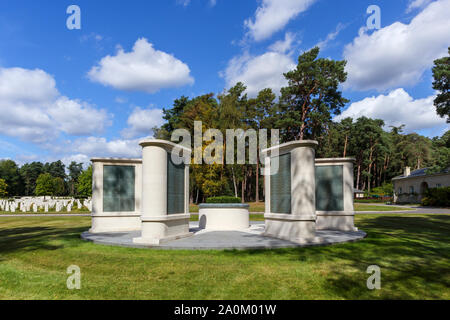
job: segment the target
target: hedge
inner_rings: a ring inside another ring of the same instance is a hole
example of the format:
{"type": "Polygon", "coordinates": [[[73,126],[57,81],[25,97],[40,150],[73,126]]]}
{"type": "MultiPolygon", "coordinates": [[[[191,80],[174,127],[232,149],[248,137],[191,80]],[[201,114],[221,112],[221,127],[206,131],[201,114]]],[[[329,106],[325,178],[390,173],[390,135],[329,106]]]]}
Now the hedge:
{"type": "Polygon", "coordinates": [[[240,203],[242,202],[241,198],[237,197],[229,196],[220,196],[218,197],[211,197],[206,199],[206,203],[240,203]]]}
{"type": "Polygon", "coordinates": [[[450,187],[444,187],[440,188],[431,188],[426,191],[423,198],[422,199],[422,205],[427,206],[441,206],[450,207],[450,187]]]}

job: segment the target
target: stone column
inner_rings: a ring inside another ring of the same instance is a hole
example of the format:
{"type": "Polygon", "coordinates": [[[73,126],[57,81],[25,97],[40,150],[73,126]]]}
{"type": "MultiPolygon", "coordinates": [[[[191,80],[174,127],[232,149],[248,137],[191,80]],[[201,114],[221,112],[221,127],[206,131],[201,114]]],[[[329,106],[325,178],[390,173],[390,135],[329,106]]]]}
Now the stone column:
{"type": "Polygon", "coordinates": [[[93,158],[91,161],[93,165],[92,190],[91,208],[92,226],[89,232],[94,233],[117,232],[123,232],[140,230],[141,222],[141,213],[142,163],[141,159],[106,158],[93,158]],[[135,180],[134,191],[135,201],[134,211],[108,211],[104,206],[104,166],[124,166],[134,168],[135,180]]]}
{"type": "MultiPolygon", "coordinates": [[[[266,197],[270,201],[266,204],[265,221],[265,235],[287,240],[298,243],[306,243],[317,240],[315,236],[315,225],[316,221],[315,206],[315,148],[318,144],[316,141],[304,140],[287,143],[264,150],[262,154],[266,156],[266,166],[269,158],[290,154],[290,213],[285,213],[271,212],[271,198],[273,193],[277,192],[271,185],[271,175],[266,175],[266,197]]],[[[278,170],[284,170],[281,166],[278,170]]]]}
{"type": "MultiPolygon", "coordinates": [[[[184,184],[185,190],[183,212],[172,214],[168,214],[167,207],[168,209],[168,162],[172,152],[177,145],[169,141],[153,139],[147,139],[139,142],[143,149],[142,168],[142,192],[141,237],[135,238],[132,241],[137,244],[148,245],[158,245],[162,242],[181,238],[193,235],[189,231],[189,224],[190,216],[187,203],[189,192],[189,179],[186,179],[189,164],[185,164],[184,179],[184,184]]],[[[190,149],[184,148],[183,149],[190,154],[190,149]]]]}
{"type": "MultiPolygon", "coordinates": [[[[336,200],[343,203],[339,209],[333,208],[325,210],[322,208],[318,208],[316,212],[317,218],[317,223],[316,225],[318,230],[328,229],[328,230],[351,231],[355,231],[359,230],[354,225],[354,189],[353,185],[354,181],[353,176],[353,166],[355,159],[353,158],[326,158],[322,159],[316,159],[316,167],[342,167],[342,181],[338,181],[342,185],[338,187],[342,189],[342,198],[336,200]]],[[[330,198],[331,200],[332,194],[331,193],[330,198]]]]}

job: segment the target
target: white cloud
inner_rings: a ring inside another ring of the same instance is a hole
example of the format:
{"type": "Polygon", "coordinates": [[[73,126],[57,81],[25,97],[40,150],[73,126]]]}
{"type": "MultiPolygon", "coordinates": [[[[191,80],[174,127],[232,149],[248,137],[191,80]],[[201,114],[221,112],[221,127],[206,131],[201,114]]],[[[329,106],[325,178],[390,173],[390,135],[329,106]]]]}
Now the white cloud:
{"type": "Polygon", "coordinates": [[[70,135],[81,136],[103,131],[105,125],[109,123],[107,114],[105,110],[98,110],[94,108],[87,103],[68,99],[67,97],[59,97],[48,111],[48,113],[54,122],[54,125],[60,130],[70,135]]]}
{"type": "Polygon", "coordinates": [[[75,140],[72,144],[72,150],[75,151],[79,158],[106,157],[132,158],[141,157],[142,149],[139,144],[140,139],[122,139],[108,140],[103,137],[89,137],[87,138],[82,138],[75,140]]]}
{"type": "Polygon", "coordinates": [[[424,71],[431,67],[435,59],[445,55],[449,44],[450,22],[448,15],[450,11],[450,0],[442,0],[432,3],[412,20],[410,24],[405,24],[398,22],[369,34],[365,30],[361,30],[359,35],[349,44],[344,48],[344,57],[347,61],[348,80],[344,87],[360,90],[366,90],[375,89],[380,91],[405,86],[414,85],[419,82],[424,71]]]}
{"type": "Polygon", "coordinates": [[[127,98],[118,96],[119,97],[116,97],[114,101],[117,103],[122,104],[127,103],[128,101],[128,99],[127,98]]]}
{"type": "Polygon", "coordinates": [[[336,39],[336,38],[339,34],[345,27],[342,23],[339,23],[337,26],[335,31],[328,34],[324,41],[323,40],[317,43],[316,46],[317,46],[321,49],[323,49],[327,47],[329,43],[330,42],[336,39]]]}
{"type": "Polygon", "coordinates": [[[226,86],[229,88],[233,86],[238,82],[244,83],[247,87],[246,93],[251,97],[255,97],[261,89],[271,88],[277,95],[281,88],[287,85],[287,81],[283,74],[295,68],[296,64],[293,59],[294,49],[295,35],[288,32],[283,40],[278,41],[269,46],[268,51],[260,55],[255,56],[246,51],[240,55],[236,56],[229,61],[227,67],[224,71],[220,72],[220,76],[224,78],[226,82],[226,86]]]}
{"type": "Polygon", "coordinates": [[[406,10],[407,14],[408,13],[416,9],[422,8],[426,6],[434,0],[410,0],[410,1],[406,10]]]}
{"type": "Polygon", "coordinates": [[[98,82],[106,86],[111,86],[117,89],[129,91],[143,91],[149,93],[154,93],[164,88],[178,87],[194,83],[194,79],[190,75],[190,70],[187,65],[170,54],[154,49],[152,44],[148,42],[146,38],[141,38],[136,41],[131,52],[125,52],[120,46],[116,55],[103,57],[98,65],[93,67],[88,73],[88,77],[93,81],[98,82]]]}
{"type": "Polygon", "coordinates": [[[247,35],[257,42],[268,38],[276,32],[282,30],[290,20],[295,18],[300,13],[308,9],[316,0],[262,0],[261,4],[257,9],[255,13],[255,17],[245,20],[244,25],[248,30],[247,35]]]}
{"type": "Polygon", "coordinates": [[[291,33],[292,32],[288,32],[285,34],[285,38],[286,39],[277,41],[270,46],[269,45],[269,50],[276,52],[283,53],[287,52],[287,51],[291,50],[293,43],[295,40],[295,34],[291,33]]]}
{"type": "Polygon", "coordinates": [[[156,126],[160,126],[164,123],[163,118],[163,114],[162,109],[141,109],[140,107],[136,107],[128,118],[127,123],[129,127],[122,131],[122,136],[126,138],[133,138],[139,136],[148,136],[152,135],[152,128],[156,126]]]}
{"type": "Polygon", "coordinates": [[[185,7],[186,7],[190,4],[191,0],[177,0],[177,4],[181,5],[185,7]]]}
{"type": "Polygon", "coordinates": [[[384,120],[386,127],[391,126],[399,126],[405,124],[405,132],[410,132],[427,129],[438,129],[446,125],[445,119],[441,118],[437,115],[433,104],[434,96],[414,100],[403,88],[399,88],[386,95],[380,95],[376,97],[368,97],[360,101],[352,103],[341,115],[335,117],[334,121],[339,121],[344,118],[349,117],[356,119],[363,116],[371,118],[384,120]]]}
{"type": "Polygon", "coordinates": [[[86,168],[86,165],[90,162],[90,158],[86,155],[82,154],[72,154],[74,155],[67,156],[62,158],[61,160],[65,165],[67,168],[73,160],[75,162],[78,163],[83,163],[85,168],[86,168]]]}
{"type": "Polygon", "coordinates": [[[257,95],[259,91],[265,88],[270,88],[276,93],[278,93],[281,87],[285,86],[287,83],[283,73],[291,70],[295,67],[295,63],[289,55],[277,52],[270,51],[258,56],[252,56],[246,52],[240,56],[235,57],[229,61],[227,68],[222,74],[226,81],[227,87],[231,87],[238,82],[243,82],[247,87],[247,92],[250,97],[253,97],[257,95]]]}
{"type": "Polygon", "coordinates": [[[33,70],[18,68],[0,68],[0,134],[16,137],[26,141],[45,144],[55,139],[62,133],[73,135],[89,135],[103,130],[105,126],[109,124],[109,117],[105,110],[99,110],[82,101],[72,100],[62,95],[58,92],[54,78],[42,70],[37,69],[33,70]]]}

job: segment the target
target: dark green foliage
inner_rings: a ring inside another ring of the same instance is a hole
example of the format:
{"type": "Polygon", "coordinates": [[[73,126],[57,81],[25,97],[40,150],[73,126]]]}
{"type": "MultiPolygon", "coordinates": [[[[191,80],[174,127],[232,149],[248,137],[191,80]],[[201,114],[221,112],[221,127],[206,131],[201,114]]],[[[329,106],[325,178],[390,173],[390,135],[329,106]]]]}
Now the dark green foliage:
{"type": "Polygon", "coordinates": [[[23,195],[24,191],[24,183],[22,178],[19,172],[19,168],[15,162],[11,160],[0,160],[0,178],[6,181],[7,186],[7,192],[9,196],[18,196],[23,195]]]}
{"type": "Polygon", "coordinates": [[[48,173],[42,173],[38,178],[36,182],[36,186],[35,195],[38,196],[50,196],[55,194],[55,178],[54,178],[48,173]]]}
{"type": "Polygon", "coordinates": [[[7,197],[8,193],[7,190],[8,186],[5,181],[4,179],[0,179],[0,199],[3,198],[7,197]]]}
{"type": "Polygon", "coordinates": [[[44,168],[44,172],[48,173],[52,176],[56,178],[57,177],[61,178],[64,180],[66,179],[65,166],[60,159],[58,161],[50,163],[45,163],[44,168]]]}
{"type": "Polygon", "coordinates": [[[77,163],[73,160],[68,167],[69,173],[69,179],[68,183],[69,187],[69,191],[70,195],[75,196],[77,191],[76,187],[78,182],[79,177],[83,171],[83,168],[82,163],[77,163]]]}
{"type": "Polygon", "coordinates": [[[227,196],[221,196],[217,197],[210,197],[206,199],[206,203],[241,203],[241,198],[237,197],[227,196]]]}
{"type": "Polygon", "coordinates": [[[92,166],[89,166],[87,170],[83,171],[79,177],[77,186],[77,190],[78,196],[83,197],[88,197],[92,196],[92,166]]]}
{"type": "Polygon", "coordinates": [[[32,196],[35,194],[36,182],[37,178],[43,173],[44,173],[44,165],[40,162],[33,162],[28,164],[24,164],[20,169],[20,173],[24,182],[24,191],[25,191],[24,195],[27,196],[32,196]]]}
{"type": "Polygon", "coordinates": [[[448,53],[449,51],[449,56],[438,59],[434,61],[434,66],[432,70],[434,79],[433,85],[433,89],[434,89],[440,92],[435,99],[434,104],[436,108],[437,113],[443,118],[447,117],[447,123],[450,123],[450,48],[449,46],[448,53]]]}
{"type": "Polygon", "coordinates": [[[281,89],[280,108],[280,112],[282,115],[277,122],[278,127],[283,130],[284,140],[300,140],[310,138],[314,139],[321,135],[331,121],[333,114],[336,115],[340,114],[341,110],[349,100],[345,99],[339,89],[339,85],[346,81],[347,75],[345,71],[346,61],[338,61],[322,58],[318,58],[320,48],[316,47],[298,57],[298,64],[295,69],[284,74],[285,77],[288,81],[288,86],[281,89]]]}
{"type": "Polygon", "coordinates": [[[432,188],[428,189],[425,193],[425,195],[422,199],[422,205],[427,206],[439,206],[450,207],[450,187],[444,187],[442,188],[432,188]]]}

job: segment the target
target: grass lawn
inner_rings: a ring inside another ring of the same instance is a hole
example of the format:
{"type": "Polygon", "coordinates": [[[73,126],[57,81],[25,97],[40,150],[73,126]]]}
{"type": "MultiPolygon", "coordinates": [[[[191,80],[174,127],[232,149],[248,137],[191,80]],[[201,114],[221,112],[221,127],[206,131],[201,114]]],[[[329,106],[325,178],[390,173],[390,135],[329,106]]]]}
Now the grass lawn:
{"type": "MultiPolygon", "coordinates": [[[[394,211],[413,210],[413,209],[395,206],[383,206],[367,204],[356,203],[354,204],[355,210],[356,211],[394,211]]],[[[265,209],[265,203],[263,202],[251,202],[253,203],[248,203],[250,206],[249,211],[252,212],[259,212],[264,213],[265,209]]],[[[192,213],[196,213],[199,211],[198,206],[199,205],[191,204],[190,207],[190,212],[192,213]]]]}
{"type": "Polygon", "coordinates": [[[172,251],[136,249],[97,245],[80,240],[80,233],[90,227],[90,217],[0,218],[0,299],[381,299],[450,299],[450,216],[440,215],[365,215],[356,217],[356,225],[368,233],[368,238],[358,242],[322,247],[253,251],[172,251]],[[74,264],[81,268],[82,278],[82,290],[70,290],[66,289],[67,267],[74,264]],[[367,267],[374,264],[381,267],[381,290],[367,290],[367,267]]]}
{"type": "MultiPolygon", "coordinates": [[[[380,206],[368,204],[354,203],[355,211],[396,211],[411,210],[415,210],[408,208],[393,206],[380,206]]],[[[251,203],[247,203],[250,205],[249,212],[264,213],[265,209],[265,202],[253,202],[251,203]]],[[[61,212],[50,211],[49,214],[63,214],[67,213],[74,214],[86,214],[91,212],[84,210],[79,210],[75,209],[70,212],[63,211],[61,212]]],[[[199,210],[198,205],[190,204],[190,213],[198,213],[199,210]]],[[[10,215],[14,213],[4,211],[0,211],[0,215],[5,214],[10,215]]],[[[13,214],[23,214],[25,213],[17,211],[13,214]]],[[[36,214],[44,214],[46,213],[41,211],[40,212],[36,212],[36,214]]],[[[24,214],[35,214],[34,212],[27,212],[24,214]]],[[[192,219],[197,220],[197,218],[195,217],[192,219]]]]}
{"type": "Polygon", "coordinates": [[[355,203],[354,205],[355,211],[410,211],[415,209],[396,206],[390,206],[376,205],[359,203],[355,203]]]}

